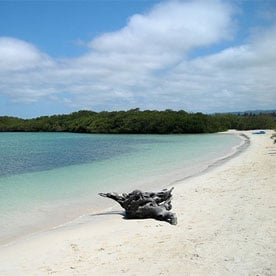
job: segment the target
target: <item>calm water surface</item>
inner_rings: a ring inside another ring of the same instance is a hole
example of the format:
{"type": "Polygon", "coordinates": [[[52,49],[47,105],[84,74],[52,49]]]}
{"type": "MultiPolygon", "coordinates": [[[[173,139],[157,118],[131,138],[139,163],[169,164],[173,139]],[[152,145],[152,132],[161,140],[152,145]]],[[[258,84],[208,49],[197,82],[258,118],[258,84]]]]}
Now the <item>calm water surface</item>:
{"type": "Polygon", "coordinates": [[[226,134],[191,135],[106,135],[84,134],[54,133],[0,133],[0,242],[4,242],[18,236],[43,229],[47,226],[52,226],[102,207],[103,199],[97,196],[98,192],[116,191],[121,192],[144,186],[159,189],[189,175],[193,174],[207,166],[215,160],[231,152],[241,141],[238,136],[226,134]]]}

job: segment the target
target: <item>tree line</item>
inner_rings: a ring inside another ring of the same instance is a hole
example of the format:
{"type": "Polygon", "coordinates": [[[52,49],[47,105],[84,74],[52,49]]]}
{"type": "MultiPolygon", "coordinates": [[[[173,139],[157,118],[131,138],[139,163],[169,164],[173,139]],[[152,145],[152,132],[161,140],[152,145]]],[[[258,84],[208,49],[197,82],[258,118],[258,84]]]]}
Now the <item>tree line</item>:
{"type": "Polygon", "coordinates": [[[242,114],[215,114],[209,115],[201,113],[188,113],[182,110],[178,111],[168,110],[163,111],[149,110],[142,111],[137,108],[126,111],[98,112],[81,110],[70,114],[62,115],[44,116],[31,119],[24,119],[13,117],[4,116],[0,117],[0,132],[65,132],[88,133],[139,134],[173,134],[196,133],[212,133],[221,131],[225,131],[229,129],[245,130],[256,129],[276,129],[276,116],[275,112],[267,114],[252,114],[248,113],[242,114]]]}

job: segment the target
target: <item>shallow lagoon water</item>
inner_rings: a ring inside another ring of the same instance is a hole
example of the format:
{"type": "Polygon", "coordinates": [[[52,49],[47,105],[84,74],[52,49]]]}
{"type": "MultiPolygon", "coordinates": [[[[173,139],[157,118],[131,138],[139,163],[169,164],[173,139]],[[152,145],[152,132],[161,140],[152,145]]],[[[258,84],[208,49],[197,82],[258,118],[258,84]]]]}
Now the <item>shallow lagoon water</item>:
{"type": "Polygon", "coordinates": [[[0,242],[5,242],[19,236],[44,229],[67,221],[85,213],[93,212],[112,203],[97,196],[98,192],[116,191],[121,192],[128,192],[135,188],[145,188],[159,189],[172,184],[178,180],[194,174],[205,168],[214,161],[230,153],[241,141],[238,136],[226,134],[191,135],[107,135],[56,133],[0,133],[0,230],[0,242]]]}

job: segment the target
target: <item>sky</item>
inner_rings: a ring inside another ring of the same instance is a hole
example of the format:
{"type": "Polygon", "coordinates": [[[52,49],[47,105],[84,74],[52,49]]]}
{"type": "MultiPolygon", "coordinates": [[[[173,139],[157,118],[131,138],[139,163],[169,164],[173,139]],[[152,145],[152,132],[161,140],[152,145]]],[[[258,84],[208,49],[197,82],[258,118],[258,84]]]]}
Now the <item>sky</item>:
{"type": "Polygon", "coordinates": [[[81,110],[107,111],[137,108],[144,110],[162,110],[169,109],[208,113],[276,109],[276,0],[168,0],[164,1],[150,0],[58,0],[45,1],[0,0],[0,116],[12,116],[27,118],[56,114],[63,114],[81,110]]]}

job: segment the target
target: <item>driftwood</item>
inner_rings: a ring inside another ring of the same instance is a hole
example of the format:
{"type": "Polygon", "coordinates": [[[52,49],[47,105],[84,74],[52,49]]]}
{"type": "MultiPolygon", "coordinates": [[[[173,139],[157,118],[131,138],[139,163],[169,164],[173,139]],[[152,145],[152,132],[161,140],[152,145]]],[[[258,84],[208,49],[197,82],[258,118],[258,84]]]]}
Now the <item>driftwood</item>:
{"type": "Polygon", "coordinates": [[[131,219],[135,219],[152,218],[163,221],[166,221],[173,225],[177,225],[177,218],[175,213],[170,212],[172,205],[171,206],[172,192],[173,188],[169,189],[164,189],[160,192],[155,193],[153,192],[143,192],[139,190],[135,190],[128,194],[123,193],[122,195],[115,193],[99,193],[100,196],[109,198],[114,200],[119,203],[121,207],[125,209],[126,218],[131,219]]]}

